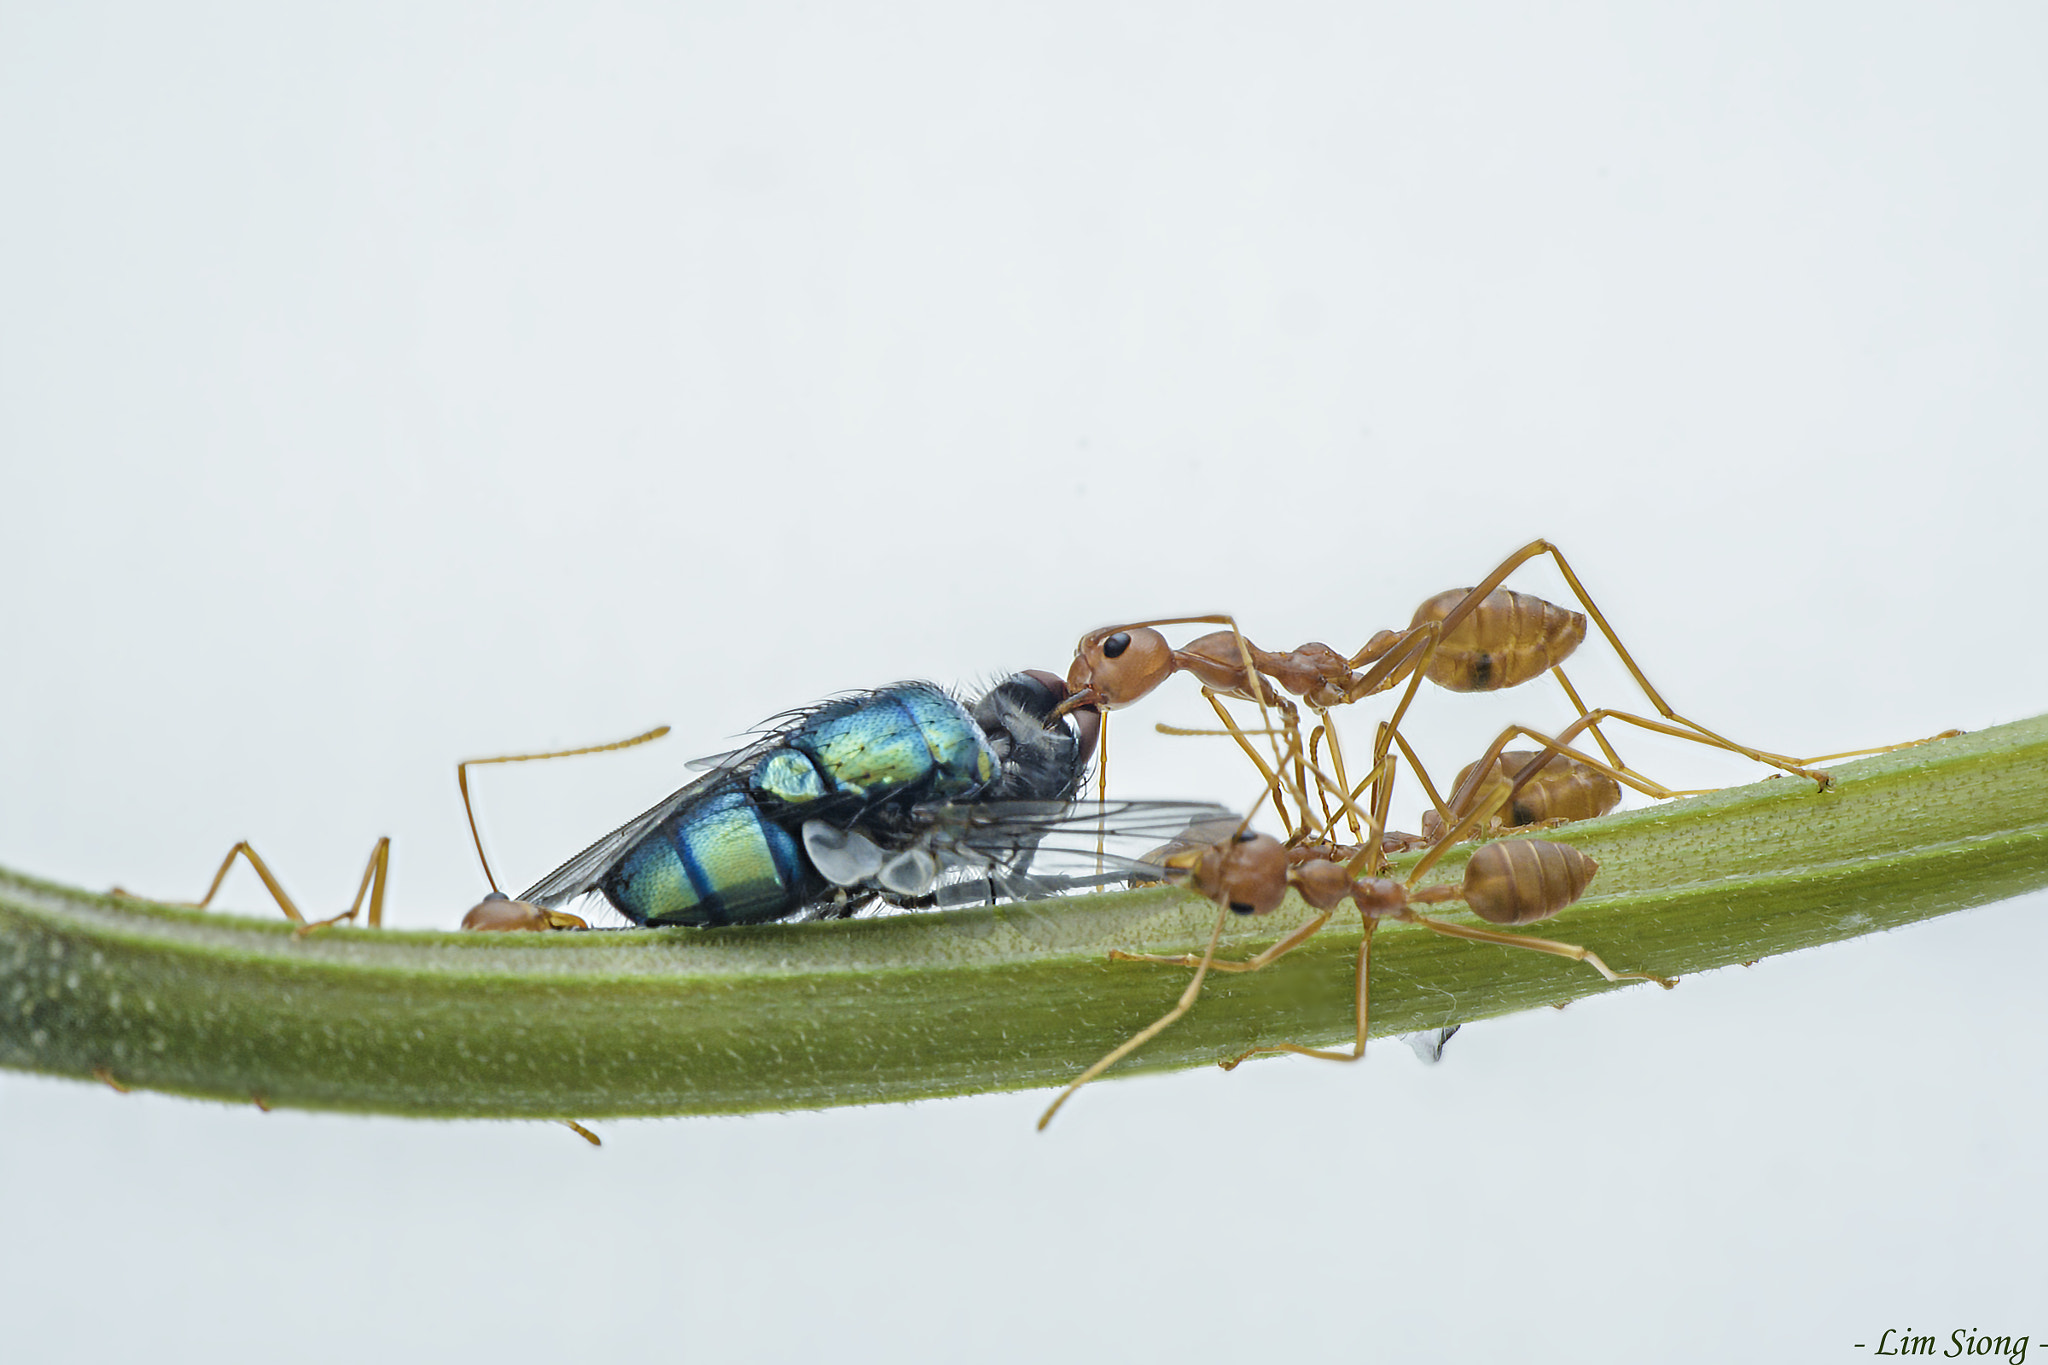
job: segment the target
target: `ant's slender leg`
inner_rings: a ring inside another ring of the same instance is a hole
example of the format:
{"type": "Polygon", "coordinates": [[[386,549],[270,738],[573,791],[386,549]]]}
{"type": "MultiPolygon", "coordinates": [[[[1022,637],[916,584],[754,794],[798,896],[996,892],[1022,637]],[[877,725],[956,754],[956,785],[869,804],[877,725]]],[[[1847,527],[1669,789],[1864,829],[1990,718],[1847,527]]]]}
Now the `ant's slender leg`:
{"type": "MultiPolygon", "coordinates": [[[[1447,828],[1454,822],[1450,814],[1450,808],[1439,794],[1424,765],[1403,736],[1394,734],[1394,741],[1411,766],[1430,801],[1441,828],[1447,828]]],[[[1425,818],[1425,835],[1427,832],[1427,822],[1425,818]]]]}
{"type": "MultiPolygon", "coordinates": [[[[1222,1063],[1223,1070],[1232,1070],[1252,1056],[1280,1052],[1338,1061],[1358,1061],[1365,1055],[1369,1022],[1370,954],[1373,936],[1379,921],[1361,905],[1362,936],[1355,969],[1355,1036],[1353,1049],[1349,1052],[1321,1049],[1293,1043],[1265,1045],[1248,1050],[1222,1063]]],[[[1377,868],[1383,860],[1379,848],[1384,828],[1384,815],[1376,810],[1372,822],[1372,837],[1367,843],[1370,865],[1377,868]]],[[[1368,781],[1378,793],[1382,772],[1391,778],[1391,759],[1383,760],[1368,781]]],[[[1341,798],[1356,824],[1357,812],[1352,800],[1346,796],[1341,798]]],[[[1360,870],[1355,859],[1346,872],[1354,876],[1360,870]]],[[[1325,912],[1314,925],[1319,929],[1332,912],[1325,912]]],[[[1423,871],[1437,855],[1423,859],[1423,871]]]]}
{"type": "Polygon", "coordinates": [[[1305,767],[1298,755],[1298,731],[1289,738],[1289,753],[1294,756],[1295,782],[1285,784],[1250,744],[1249,735],[1284,736],[1285,732],[1247,731],[1227,711],[1216,694],[1205,688],[1204,695],[1218,715],[1224,728],[1206,729],[1156,722],[1154,728],[1158,734],[1180,737],[1230,737],[1259,772],[1268,793],[1274,798],[1276,814],[1288,832],[1290,842],[1294,841],[1307,826],[1306,774],[1314,765],[1313,757],[1305,767]],[[1282,795],[1290,795],[1302,809],[1303,825],[1296,826],[1281,802],[1282,795]]]}
{"type": "Polygon", "coordinates": [[[1930,736],[1889,745],[1878,746],[1830,754],[1798,760],[1803,766],[1845,759],[1887,753],[1960,736],[1966,732],[1959,729],[1949,729],[1930,736]]]}
{"type": "MultiPolygon", "coordinates": [[[[1232,887],[1227,883],[1217,889],[1218,916],[1200,959],[1136,955],[1113,951],[1112,959],[1151,961],[1195,966],[1194,974],[1173,1008],[1096,1062],[1066,1087],[1041,1116],[1038,1126],[1042,1130],[1071,1094],[1181,1018],[1198,998],[1203,981],[1212,969],[1243,972],[1259,970],[1300,945],[1327,923],[1332,911],[1323,911],[1253,959],[1237,963],[1222,963],[1215,956],[1225,921],[1233,911],[1232,887]]],[[[1271,785],[1237,827],[1242,835],[1259,806],[1278,789],[1271,785]]],[[[1299,759],[1299,733],[1289,737],[1294,756],[1299,759]]],[[[1280,846],[1267,842],[1277,852],[1280,846]]]]}
{"type": "MultiPolygon", "coordinates": [[[[1246,960],[1210,959],[1209,969],[1218,972],[1250,972],[1262,969],[1307,941],[1328,922],[1334,912],[1322,912],[1255,956],[1246,960]]],[[[1193,953],[1176,955],[1136,954],[1113,948],[1108,955],[1111,960],[1141,962],[1197,968],[1204,961],[1203,956],[1193,953]]]]}
{"type": "Polygon", "coordinates": [[[1432,799],[1436,799],[1434,787],[1408,743],[1391,722],[1382,722],[1374,739],[1375,768],[1372,775],[1353,787],[1349,779],[1333,713],[1319,710],[1329,745],[1333,773],[1326,775],[1317,767],[1312,745],[1309,766],[1318,779],[1318,793],[1323,806],[1323,829],[1334,831],[1338,816],[1328,808],[1333,793],[1351,830],[1354,842],[1365,843],[1365,832],[1360,821],[1375,822],[1379,838],[1384,836],[1391,804],[1396,763],[1388,751],[1390,739],[1410,761],[1432,799]],[[1369,814],[1360,812],[1355,803],[1369,787],[1372,791],[1369,814]]]}
{"type": "MultiPolygon", "coordinates": [[[[1354,670],[1361,663],[1378,660],[1372,669],[1349,689],[1348,700],[1378,692],[1414,664],[1412,644],[1425,626],[1412,626],[1403,632],[1383,632],[1348,661],[1354,670]]],[[[1514,552],[1475,586],[1443,617],[1434,622],[1440,639],[1451,635],[1517,567],[1544,552],[1556,553],[1554,545],[1539,539],[1514,552]]],[[[1567,570],[1567,577],[1586,600],[1567,570]]],[[[1419,667],[1426,672],[1426,660],[1419,667]]]]}
{"type": "MultiPolygon", "coordinates": [[[[1338,1061],[1358,1061],[1365,1055],[1369,1025],[1369,988],[1371,943],[1379,921],[1361,902],[1362,936],[1356,967],[1355,1035],[1353,1049],[1349,1052],[1315,1048],[1293,1043],[1267,1045],[1251,1049],[1222,1064],[1225,1070],[1233,1069],[1251,1056],[1280,1052],[1338,1061]]],[[[1406,885],[1410,888],[1441,856],[1449,841],[1423,856],[1406,885]]],[[[1608,970],[1593,954],[1583,949],[1572,949],[1570,945],[1555,945],[1555,949],[1566,949],[1592,961],[1603,973],[1608,970]]],[[[1503,942],[1519,937],[1508,935],[1486,935],[1486,931],[1470,931],[1471,936],[1503,942]]],[[[1469,816],[1453,828],[1452,833],[1461,836],[1477,817],[1469,816]]],[[[1440,923],[1404,910],[1397,917],[1417,922],[1440,923]]],[[[1464,936],[1463,926],[1447,926],[1460,936],[1464,936]]],[[[1549,941],[1530,939],[1528,947],[1549,941]]]]}
{"type": "Polygon", "coordinates": [[[1528,949],[1562,957],[1590,965],[1612,983],[1630,979],[1653,981],[1667,989],[1673,988],[1677,980],[1648,973],[1615,973],[1594,953],[1584,947],[1547,939],[1506,933],[1453,923],[1411,911],[1395,916],[1405,921],[1419,924],[1437,933],[1466,940],[1528,949]]]}
{"type": "Polygon", "coordinates": [[[1587,712],[1555,737],[1525,726],[1508,726],[1490,745],[1449,799],[1450,810],[1473,798],[1488,769],[1514,737],[1524,737],[1544,746],[1545,754],[1525,767],[1498,800],[1491,802],[1491,810],[1508,806],[1523,788],[1538,777],[1554,755],[1566,757],[1657,800],[1702,793],[1698,791],[1667,788],[1628,768],[1611,766],[1567,745],[1578,732],[1592,728],[1599,720],[1612,719],[1654,732],[1699,743],[1710,743],[1688,729],[1637,715],[1604,708],[1587,712]]]}
{"type": "Polygon", "coordinates": [[[1228,905],[1219,900],[1218,915],[1201,963],[1174,1006],[1164,1015],[1139,1031],[1088,1068],[1062,1091],[1042,1114],[1036,1127],[1042,1131],[1068,1099],[1080,1088],[1138,1049],[1187,1013],[1197,999],[1213,958],[1225,922],[1231,911],[1228,905]]]}
{"type": "Polygon", "coordinates": [[[1826,776],[1782,755],[1763,751],[1735,742],[1682,715],[1672,708],[1640,669],[1559,549],[1552,543],[1540,539],[1521,549],[1488,578],[1488,593],[1514,568],[1542,554],[1549,554],[1579,602],[1656,711],[1666,720],[1688,728],[1717,746],[1815,782],[1823,791],[1829,783],[1826,776]]]}
{"type": "MultiPolygon", "coordinates": [[[[1551,673],[1556,678],[1579,717],[1585,717],[1591,713],[1560,666],[1552,666],[1551,673]]],[[[1588,724],[1588,729],[1612,766],[1617,769],[1627,770],[1627,766],[1597,724],[1588,724]]]]}
{"type": "Polygon", "coordinates": [[[1386,870],[1385,843],[1384,837],[1389,821],[1398,760],[1388,749],[1390,739],[1399,733],[1392,722],[1382,722],[1376,735],[1375,747],[1376,763],[1371,785],[1372,801],[1368,819],[1373,836],[1369,844],[1368,862],[1373,874],[1377,876],[1386,870]]]}
{"type": "Polygon", "coordinates": [[[1369,1009],[1370,951],[1373,934],[1379,922],[1371,916],[1362,914],[1363,933],[1356,966],[1356,1030],[1353,1048],[1348,1052],[1315,1048],[1293,1043],[1264,1045],[1250,1049],[1220,1064],[1223,1070],[1233,1070],[1252,1056],[1272,1053],[1288,1053],[1335,1061],[1357,1061],[1362,1059],[1366,1052],[1369,1009]]]}
{"type": "Polygon", "coordinates": [[[483,848],[467,782],[467,771],[470,767],[497,764],[518,763],[620,750],[657,739],[669,733],[670,726],[662,725],[638,735],[621,741],[564,750],[509,755],[467,760],[457,764],[458,784],[475,847],[487,881],[493,891],[502,891],[496,883],[483,848]]]}
{"type": "MultiPolygon", "coordinates": [[[[201,899],[186,904],[199,909],[208,908],[239,855],[247,860],[288,920],[299,926],[299,935],[357,917],[367,906],[366,925],[372,928],[381,927],[388,880],[390,838],[380,836],[367,862],[356,896],[348,910],[323,920],[309,921],[288,895],[275,875],[248,841],[240,841],[230,849],[201,899]]],[[[670,727],[662,726],[627,740],[567,750],[502,756],[468,760],[457,765],[458,783],[470,829],[487,881],[494,891],[499,891],[483,850],[467,782],[468,767],[519,762],[618,750],[666,735],[670,727]]],[[[583,925],[575,916],[545,911],[551,922],[560,921],[583,925]]]]}
{"type": "Polygon", "coordinates": [[[287,918],[299,927],[299,935],[355,917],[363,908],[366,894],[369,902],[368,927],[380,927],[387,879],[390,840],[387,836],[379,838],[367,863],[354,901],[348,910],[324,920],[309,921],[284,890],[278,880],[248,841],[238,842],[227,854],[204,896],[196,902],[184,903],[198,909],[207,908],[223,883],[237,856],[246,858],[287,918]]]}
{"type": "MultiPolygon", "coordinates": [[[[1195,967],[1207,962],[1208,969],[1221,972],[1250,972],[1260,970],[1301,945],[1327,924],[1335,910],[1323,910],[1252,958],[1238,961],[1214,958],[1214,941],[1207,954],[1160,955],[1131,953],[1113,948],[1108,955],[1111,960],[1148,962],[1157,964],[1195,967]]],[[[1239,829],[1249,826],[1248,816],[1239,829]]],[[[1327,781],[1318,769],[1318,779],[1327,781]]]]}
{"type": "MultiPolygon", "coordinates": [[[[1202,692],[1228,733],[1259,771],[1271,794],[1275,812],[1292,839],[1296,828],[1282,801],[1283,794],[1294,799],[1305,825],[1308,815],[1304,779],[1298,777],[1290,790],[1281,774],[1287,773],[1286,755],[1280,755],[1276,767],[1268,767],[1243,730],[1213,690],[1204,686],[1202,692]]],[[[1288,750],[1299,769],[1300,759],[1298,730],[1290,729],[1288,750]]],[[[1276,734],[1268,729],[1267,736],[1277,739],[1276,734]]],[[[1175,733],[1161,725],[1162,732],[1175,733]]]]}
{"type": "Polygon", "coordinates": [[[266,864],[247,841],[239,841],[231,848],[221,864],[206,892],[199,900],[183,904],[206,910],[221,887],[237,856],[246,858],[287,918],[295,924],[306,924],[307,920],[281,886],[266,864]]]}
{"type": "MultiPolygon", "coordinates": [[[[1822,790],[1828,785],[1826,774],[1790,757],[1740,744],[1676,712],[1649,681],[1557,546],[1545,540],[1535,540],[1510,555],[1436,622],[1442,637],[1447,638],[1475,612],[1483,608],[1486,599],[1515,570],[1533,558],[1549,554],[1577,600],[1659,716],[1689,732],[1684,737],[1718,747],[1815,782],[1822,790]]],[[[1354,697],[1381,690],[1405,670],[1416,666],[1413,642],[1420,627],[1401,632],[1382,632],[1351,661],[1352,668],[1370,660],[1377,661],[1347,692],[1354,697]]],[[[1626,769],[1604,737],[1596,736],[1613,769],[1626,769]]],[[[1581,715],[1591,714],[1560,672],[1560,679],[1581,715]]]]}
{"type": "MultiPolygon", "coordinates": [[[[1332,761],[1340,788],[1346,784],[1341,747],[1337,742],[1327,712],[1319,712],[1319,722],[1310,734],[1309,761],[1312,765],[1319,763],[1319,749],[1326,736],[1330,739],[1332,761]]],[[[1331,810],[1327,785],[1318,784],[1318,800],[1322,813],[1322,828],[1332,831],[1337,823],[1337,814],[1331,810]]],[[[1353,820],[1353,840],[1363,837],[1353,820]]]]}
{"type": "Polygon", "coordinates": [[[349,911],[322,923],[330,924],[354,916],[363,899],[365,891],[369,891],[368,927],[380,928],[388,871],[390,840],[388,836],[382,836],[377,842],[356,898],[349,911]]]}

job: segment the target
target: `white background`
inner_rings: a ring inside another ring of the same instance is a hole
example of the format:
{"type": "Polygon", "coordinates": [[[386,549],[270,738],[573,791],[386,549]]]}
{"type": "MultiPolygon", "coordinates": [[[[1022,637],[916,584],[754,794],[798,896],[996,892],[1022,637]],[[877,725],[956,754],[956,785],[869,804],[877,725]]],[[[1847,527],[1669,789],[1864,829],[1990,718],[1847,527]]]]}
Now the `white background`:
{"type": "MultiPolygon", "coordinates": [[[[924,675],[970,689],[1023,665],[1061,669],[1081,630],[1131,616],[1232,609],[1269,648],[1320,637],[1346,650],[1538,535],[1556,539],[1675,704],[1732,735],[1802,754],[2022,718],[2047,708],[2040,472],[2048,333],[2042,15],[2035,6],[1723,5],[1691,16],[1614,7],[826,6],[36,6],[6,3],[0,34],[0,864],[77,884],[191,897],[235,838],[252,838],[308,908],[340,909],[377,834],[395,836],[393,921],[448,927],[481,889],[451,777],[456,758],[611,739],[666,720],[678,734],[635,753],[485,772],[476,785],[502,879],[523,886],[769,714],[847,688],[924,675]]],[[[2039,895],[1855,943],[1468,1029],[1435,1070],[1388,1046],[1355,1070],[1299,1060],[1098,1085],[1036,1135],[1044,1093],[786,1116],[601,1123],[602,1152],[549,1125],[444,1125],[237,1110],[8,1073],[0,1081],[0,1333],[21,1359],[348,1360],[465,1351],[494,1359],[1235,1358],[1254,1348],[1330,1359],[1841,1360],[1886,1328],[2048,1335],[2041,1286],[2044,899],[2039,895]]],[[[1244,802],[1256,789],[1214,742],[1150,736],[1152,720],[1200,721],[1193,688],[1176,683],[1114,727],[1117,791],[1244,802]]],[[[1546,682],[1501,698],[1426,697],[1415,734],[1452,769],[1508,718],[1556,725],[1565,705],[1546,682]]],[[[1646,744],[1630,751],[1676,782],[1748,781],[1754,769],[1646,744]]],[[[1601,701],[1635,701],[1589,648],[1579,678],[1601,701]]],[[[229,904],[269,913],[245,872],[229,904]]]]}

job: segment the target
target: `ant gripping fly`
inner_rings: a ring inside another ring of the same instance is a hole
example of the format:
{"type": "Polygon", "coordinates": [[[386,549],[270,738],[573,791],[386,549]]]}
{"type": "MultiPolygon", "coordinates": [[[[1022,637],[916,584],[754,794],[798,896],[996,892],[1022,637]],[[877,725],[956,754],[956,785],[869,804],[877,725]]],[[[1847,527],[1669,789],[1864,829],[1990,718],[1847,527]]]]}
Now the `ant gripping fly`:
{"type": "MultiPolygon", "coordinates": [[[[1347,789],[1342,756],[1327,712],[1409,682],[1374,748],[1376,766],[1397,743],[1433,799],[1438,830],[1458,822],[1465,810],[1438,797],[1427,773],[1398,730],[1421,679],[1458,692],[1499,691],[1553,673],[1605,758],[1589,765],[1608,778],[1659,798],[1682,794],[1629,770],[1598,725],[1608,719],[1735,753],[1826,787],[1830,778],[1816,763],[1901,747],[1892,745],[1801,760],[1736,742],[1676,712],[1648,680],[1556,545],[1537,539],[1509,556],[1474,587],[1440,593],[1426,600],[1402,630],[1381,630],[1349,657],[1318,641],[1283,653],[1263,650],[1248,640],[1228,615],[1169,618],[1099,629],[1081,637],[1069,672],[1070,704],[1119,708],[1143,698],[1176,672],[1193,674],[1239,744],[1258,761],[1246,735],[1216,702],[1219,697],[1249,700],[1282,713],[1282,734],[1298,736],[1295,708],[1282,693],[1292,693],[1322,717],[1340,790],[1347,789]],[[1655,719],[1610,709],[1589,710],[1561,667],[1587,637],[1589,623],[1600,632],[1658,715],[1655,719]],[[1500,586],[1522,564],[1546,554],[1553,559],[1583,612],[1500,586]],[[1186,622],[1228,626],[1175,650],[1155,627],[1186,622]]],[[[1276,733],[1272,776],[1275,799],[1289,795],[1306,816],[1306,783],[1299,746],[1286,781],[1276,733]]],[[[1590,809],[1591,796],[1560,796],[1543,821],[1590,809]]],[[[1475,790],[1493,780],[1482,772],[1473,782],[1475,790]]]]}

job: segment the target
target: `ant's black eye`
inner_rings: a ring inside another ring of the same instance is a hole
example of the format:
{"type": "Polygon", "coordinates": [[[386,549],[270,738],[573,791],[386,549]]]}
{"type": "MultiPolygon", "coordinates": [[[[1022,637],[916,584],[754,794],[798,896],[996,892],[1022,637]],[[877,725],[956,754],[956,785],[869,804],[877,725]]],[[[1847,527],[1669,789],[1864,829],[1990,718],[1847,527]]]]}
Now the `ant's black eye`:
{"type": "Polygon", "coordinates": [[[1252,841],[1258,837],[1255,833],[1249,830],[1240,830],[1235,837],[1235,842],[1243,843],[1252,841]]]}
{"type": "Polygon", "coordinates": [[[1130,633],[1120,631],[1108,637],[1102,644],[1102,654],[1109,659],[1119,658],[1128,648],[1131,643],[1130,633]]]}
{"type": "Polygon", "coordinates": [[[1232,902],[1229,908],[1234,912],[1241,915],[1249,915],[1255,913],[1255,906],[1249,903],[1237,902],[1232,902]]]}

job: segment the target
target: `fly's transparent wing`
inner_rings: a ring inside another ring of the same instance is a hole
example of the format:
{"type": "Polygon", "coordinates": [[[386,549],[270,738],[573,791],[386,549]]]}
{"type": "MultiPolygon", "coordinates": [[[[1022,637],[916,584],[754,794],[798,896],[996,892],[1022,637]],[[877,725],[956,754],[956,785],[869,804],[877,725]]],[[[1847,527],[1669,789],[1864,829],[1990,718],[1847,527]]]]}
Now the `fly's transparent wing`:
{"type": "Polygon", "coordinates": [[[595,890],[617,860],[660,822],[684,806],[707,795],[751,769],[761,757],[786,744],[790,735],[811,715],[831,703],[798,709],[771,719],[755,741],[739,749],[690,761],[686,767],[706,774],[581,851],[520,896],[529,903],[553,908],[595,890]]]}
{"type": "Polygon", "coordinates": [[[600,838],[518,896],[519,900],[546,908],[555,908],[596,889],[618,859],[672,813],[735,780],[729,769],[722,767],[682,788],[622,826],[600,838]]]}
{"type": "Polygon", "coordinates": [[[1182,849],[1204,846],[1230,837],[1241,825],[1238,815],[1210,803],[1125,801],[1071,805],[1061,802],[943,802],[919,808],[917,815],[926,828],[917,842],[936,860],[940,905],[972,904],[999,899],[1037,899],[1084,889],[1164,880],[1166,856],[1182,849]]]}
{"type": "Polygon", "coordinates": [[[684,765],[692,772],[712,772],[740,770],[749,767],[760,757],[787,742],[789,729],[802,722],[805,713],[797,713],[795,720],[740,748],[692,759],[684,765]]]}
{"type": "Polygon", "coordinates": [[[1131,862],[1159,863],[1167,852],[1217,843],[1232,836],[1242,823],[1239,815],[1215,803],[1127,800],[1102,802],[993,801],[934,803],[917,809],[933,843],[971,849],[993,856],[1030,855],[1064,859],[1115,855],[1131,862]]]}

